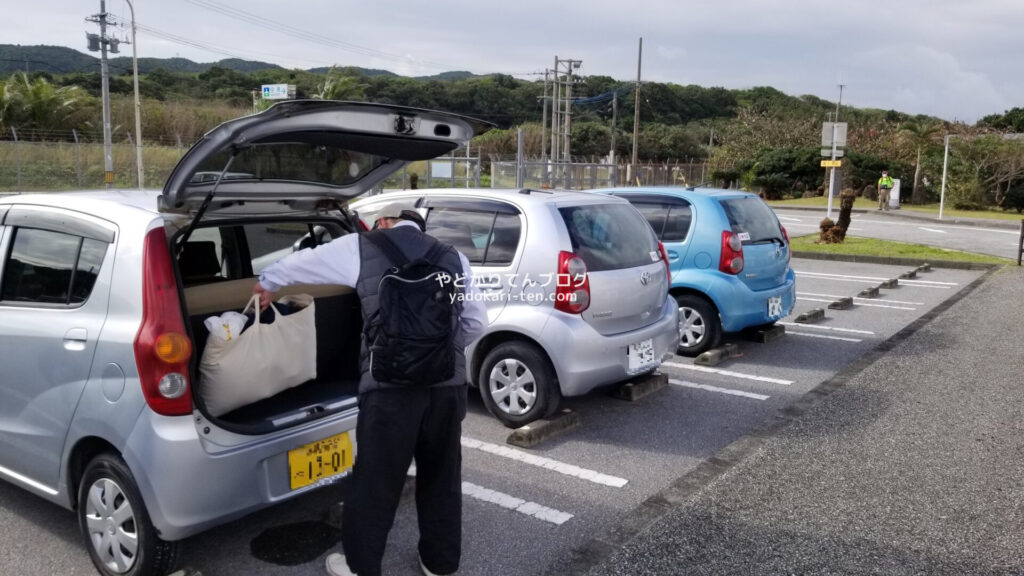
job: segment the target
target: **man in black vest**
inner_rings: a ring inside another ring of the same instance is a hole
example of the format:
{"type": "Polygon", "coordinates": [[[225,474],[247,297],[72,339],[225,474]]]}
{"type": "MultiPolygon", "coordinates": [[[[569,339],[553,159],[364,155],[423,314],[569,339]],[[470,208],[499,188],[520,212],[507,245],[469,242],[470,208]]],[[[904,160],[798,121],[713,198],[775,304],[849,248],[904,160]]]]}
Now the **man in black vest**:
{"type": "MultiPolygon", "coordinates": [[[[430,386],[396,386],[375,381],[369,368],[369,355],[365,336],[362,344],[357,433],[358,453],[343,511],[342,544],[345,554],[330,554],[326,560],[327,573],[336,576],[379,576],[387,538],[394,519],[404,482],[413,459],[416,465],[416,499],[420,538],[419,542],[420,568],[426,576],[453,574],[458,570],[461,552],[461,423],[466,414],[467,396],[465,348],[481,334],[487,323],[486,309],[471,280],[471,269],[465,256],[449,246],[437,264],[454,278],[465,278],[457,284],[461,296],[456,302],[457,326],[454,342],[456,364],[453,378],[430,386]]],[[[377,289],[383,274],[395,264],[379,247],[359,234],[348,234],[322,246],[293,253],[264,270],[252,291],[261,295],[261,307],[268,306],[277,290],[289,284],[336,284],[354,286],[361,302],[364,324],[378,309],[377,289]]],[[[410,261],[425,256],[438,241],[423,232],[421,216],[411,208],[396,203],[387,206],[378,214],[376,225],[410,261]]]]}

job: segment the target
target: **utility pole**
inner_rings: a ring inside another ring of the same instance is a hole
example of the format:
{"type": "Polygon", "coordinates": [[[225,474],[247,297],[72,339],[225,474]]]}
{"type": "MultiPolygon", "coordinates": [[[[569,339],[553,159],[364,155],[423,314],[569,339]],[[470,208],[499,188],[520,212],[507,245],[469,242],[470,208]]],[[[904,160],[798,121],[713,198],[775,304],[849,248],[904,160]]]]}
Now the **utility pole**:
{"type": "Polygon", "coordinates": [[[618,185],[618,176],[616,152],[616,130],[618,118],[618,111],[617,98],[618,92],[613,92],[612,111],[613,111],[611,129],[611,142],[609,158],[613,183],[613,187],[618,185]]]}
{"type": "Polygon", "coordinates": [[[637,172],[638,152],[638,136],[639,118],[640,96],[641,67],[642,65],[642,36],[639,40],[638,61],[638,68],[637,79],[635,89],[635,107],[633,137],[633,147],[632,151],[631,172],[633,180],[639,185],[639,180],[637,172]]]}
{"type": "Polygon", "coordinates": [[[542,161],[546,161],[547,153],[547,144],[546,139],[548,104],[549,71],[550,70],[545,70],[544,91],[542,101],[542,118],[541,157],[542,161]]]}
{"type": "Polygon", "coordinates": [[[131,18],[131,40],[133,55],[134,104],[135,110],[136,149],[136,159],[138,174],[138,181],[139,189],[143,190],[145,186],[144,183],[143,150],[141,120],[141,104],[140,99],[137,54],[136,31],[135,17],[133,4],[131,0],[126,0],[130,10],[131,18]]]}
{"type": "Polygon", "coordinates": [[[572,87],[575,82],[575,72],[581,66],[582,60],[561,59],[556,56],[552,73],[552,90],[551,149],[550,158],[552,164],[560,161],[567,164],[571,161],[571,115],[572,87]]]}
{"type": "Polygon", "coordinates": [[[85,19],[91,22],[98,23],[100,27],[100,35],[87,34],[88,46],[89,51],[101,51],[101,91],[103,110],[104,164],[105,171],[104,180],[106,188],[112,188],[114,181],[111,128],[109,85],[109,71],[107,57],[109,47],[110,53],[118,53],[119,40],[115,38],[108,38],[106,32],[109,16],[105,9],[105,0],[100,0],[100,13],[85,19]]]}
{"type": "Polygon", "coordinates": [[[550,157],[553,164],[558,157],[558,133],[560,106],[560,85],[558,73],[558,66],[559,60],[556,54],[554,62],[552,92],[552,111],[551,142],[550,157]]]}

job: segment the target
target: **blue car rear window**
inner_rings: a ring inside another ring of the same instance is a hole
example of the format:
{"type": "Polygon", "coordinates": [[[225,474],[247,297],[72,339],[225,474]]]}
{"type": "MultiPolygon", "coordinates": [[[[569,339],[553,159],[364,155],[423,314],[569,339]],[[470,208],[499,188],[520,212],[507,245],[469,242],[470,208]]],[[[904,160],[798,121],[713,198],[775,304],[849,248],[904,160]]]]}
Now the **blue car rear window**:
{"type": "Polygon", "coordinates": [[[778,220],[770,208],[759,198],[751,196],[720,200],[733,232],[750,237],[740,237],[744,243],[754,243],[778,240],[782,241],[783,237],[778,220]]]}

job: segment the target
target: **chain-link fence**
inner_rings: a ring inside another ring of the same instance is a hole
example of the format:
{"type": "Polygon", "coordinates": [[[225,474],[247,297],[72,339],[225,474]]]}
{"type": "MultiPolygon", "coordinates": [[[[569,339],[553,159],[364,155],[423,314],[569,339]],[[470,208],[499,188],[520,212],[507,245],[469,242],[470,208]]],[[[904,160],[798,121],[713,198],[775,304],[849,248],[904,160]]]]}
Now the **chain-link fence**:
{"type": "Polygon", "coordinates": [[[635,176],[631,165],[619,163],[614,164],[595,159],[589,161],[555,162],[540,158],[506,159],[491,157],[491,188],[517,188],[521,187],[571,189],[582,190],[620,186],[638,185],[647,186],[682,186],[698,184],[711,179],[707,163],[681,162],[646,162],[637,164],[635,176]]]}
{"type": "MultiPolygon", "coordinates": [[[[105,186],[104,149],[102,142],[96,141],[95,135],[75,132],[20,132],[15,128],[0,135],[0,192],[26,192],[101,188],[105,186]]],[[[149,188],[160,188],[175,165],[188,148],[177,138],[174,143],[160,142],[145,142],[142,150],[145,185],[149,188]]],[[[112,144],[114,188],[138,188],[137,147],[129,136],[112,144]]]]}

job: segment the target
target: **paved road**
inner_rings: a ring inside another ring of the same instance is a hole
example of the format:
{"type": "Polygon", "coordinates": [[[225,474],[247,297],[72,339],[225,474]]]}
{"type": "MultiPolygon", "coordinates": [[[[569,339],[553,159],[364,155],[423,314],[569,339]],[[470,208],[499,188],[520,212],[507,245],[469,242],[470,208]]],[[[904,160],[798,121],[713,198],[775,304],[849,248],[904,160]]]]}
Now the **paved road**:
{"type": "Polygon", "coordinates": [[[1024,575],[1024,396],[1021,328],[1024,324],[1024,271],[1013,266],[995,274],[972,293],[892,347],[841,375],[836,392],[792,421],[780,420],[781,433],[751,438],[734,446],[739,458],[723,456],[717,467],[706,467],[707,476],[689,487],[683,484],[648,502],[653,511],[643,516],[645,528],[617,552],[612,535],[596,541],[565,572],[598,576],[626,574],[933,574],[1024,575]],[[590,571],[594,558],[615,551],[590,571]]]}
{"type": "MultiPolygon", "coordinates": [[[[851,226],[848,231],[849,235],[921,244],[996,256],[1016,260],[1020,228],[1020,221],[975,221],[958,224],[940,222],[928,216],[915,214],[908,211],[873,212],[854,212],[851,216],[851,226]]],[[[825,216],[825,210],[804,210],[776,208],[775,212],[793,237],[817,233],[819,223],[825,216]]]]}

